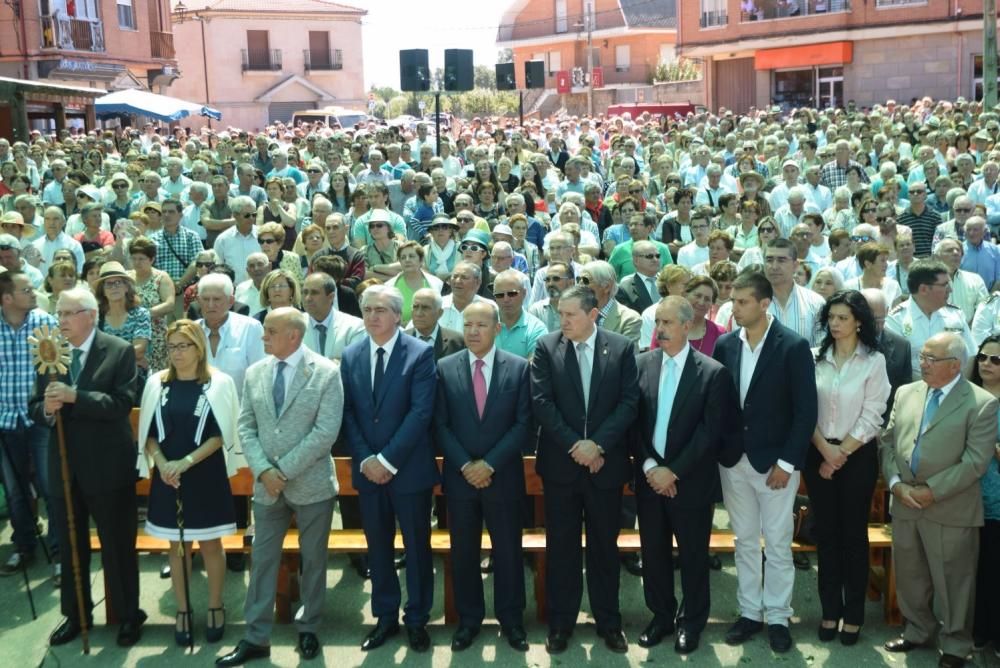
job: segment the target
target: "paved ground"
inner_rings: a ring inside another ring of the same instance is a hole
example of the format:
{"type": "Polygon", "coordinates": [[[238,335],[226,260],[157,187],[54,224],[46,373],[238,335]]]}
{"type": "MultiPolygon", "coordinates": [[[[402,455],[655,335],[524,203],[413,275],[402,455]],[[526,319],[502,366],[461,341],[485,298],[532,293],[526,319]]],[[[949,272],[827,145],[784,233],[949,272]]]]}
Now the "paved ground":
{"type": "MultiPolygon", "coordinates": [[[[401,636],[374,653],[366,654],[357,649],[372,620],[369,612],[370,583],[362,582],[348,566],[346,556],[330,558],[328,600],[322,633],[323,661],[311,661],[309,665],[382,667],[394,664],[422,667],[489,665],[503,667],[598,665],[612,667],[671,664],[682,660],[673,652],[671,639],[653,650],[642,649],[634,642],[649,619],[642,597],[640,580],[622,571],[622,607],[626,633],[631,643],[628,655],[611,654],[596,639],[586,601],[570,650],[558,657],[549,657],[544,650],[545,627],[534,620],[529,569],[527,627],[532,648],[526,656],[515,652],[495,638],[496,624],[490,620],[474,646],[462,654],[452,654],[448,646],[453,628],[444,626],[440,562],[436,561],[437,583],[430,632],[434,648],[424,656],[410,652],[401,636]]],[[[21,577],[0,578],[0,668],[17,668],[79,666],[207,666],[234,646],[242,634],[242,605],[248,574],[228,574],[225,599],[231,622],[222,644],[204,644],[206,582],[203,572],[195,571],[192,584],[198,642],[194,655],[187,655],[173,644],[174,602],[167,582],[157,577],[162,557],[140,557],[142,606],[150,616],[140,645],[127,652],[115,646],[115,628],[103,626],[103,600],[95,610],[98,626],[92,634],[92,656],[82,656],[79,643],[49,650],[46,639],[60,621],[58,594],[49,580],[50,569],[40,557],[29,572],[39,617],[33,622],[21,577]]],[[[767,646],[765,633],[737,649],[727,646],[722,638],[737,612],[735,600],[736,579],[732,556],[723,556],[724,570],[712,574],[713,614],[698,651],[682,661],[694,666],[899,666],[919,668],[937,666],[937,653],[921,649],[905,657],[889,655],[880,646],[898,631],[883,624],[880,602],[870,602],[860,644],[851,648],[817,642],[815,631],[819,618],[815,571],[797,572],[792,633],[796,645],[788,655],[774,655],[767,646]]],[[[271,665],[290,666],[300,663],[294,650],[297,637],[294,626],[275,626],[271,665]]],[[[0,522],[0,561],[9,555],[9,526],[0,522]]],[[[1000,661],[989,651],[975,657],[974,666],[1000,666],[1000,661]]],[[[103,582],[100,570],[91,573],[95,597],[101,596],[103,582]]],[[[268,666],[265,660],[250,665],[268,666]]],[[[493,580],[486,578],[487,593],[493,580]]]]}

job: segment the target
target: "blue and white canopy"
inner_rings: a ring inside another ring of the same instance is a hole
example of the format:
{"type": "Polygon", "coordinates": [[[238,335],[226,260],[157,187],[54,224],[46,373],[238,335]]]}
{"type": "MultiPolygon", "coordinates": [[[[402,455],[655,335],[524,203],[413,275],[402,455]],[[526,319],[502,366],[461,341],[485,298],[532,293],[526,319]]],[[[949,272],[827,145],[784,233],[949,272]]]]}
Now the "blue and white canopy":
{"type": "Polygon", "coordinates": [[[111,93],[95,100],[95,110],[98,115],[133,114],[152,118],[163,121],[176,121],[192,115],[200,115],[216,120],[221,120],[221,112],[212,108],[170,97],[134,89],[128,89],[111,93]]]}

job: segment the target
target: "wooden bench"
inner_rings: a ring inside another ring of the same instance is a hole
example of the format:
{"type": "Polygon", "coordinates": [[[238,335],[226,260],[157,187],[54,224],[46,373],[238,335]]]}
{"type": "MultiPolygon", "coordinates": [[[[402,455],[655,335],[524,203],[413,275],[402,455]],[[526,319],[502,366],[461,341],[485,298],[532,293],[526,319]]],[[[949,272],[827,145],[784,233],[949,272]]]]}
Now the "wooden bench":
{"type": "MultiPolygon", "coordinates": [[[[880,482],[873,497],[868,534],[871,553],[871,570],[868,595],[870,600],[883,599],[884,619],[891,624],[899,624],[902,620],[896,601],[894,574],[892,568],[890,527],[887,523],[886,491],[880,482]]],[[[534,503],[537,526],[524,531],[522,545],[525,553],[533,555],[535,562],[534,595],[538,620],[545,621],[545,541],[543,491],[542,481],[535,473],[535,457],[524,457],[526,494],[534,503]]],[[[292,604],[299,599],[299,533],[293,526],[286,535],[279,570],[276,603],[276,620],[282,623],[290,623],[293,617],[292,604]]],[[[445,621],[450,624],[458,622],[451,576],[451,552],[450,537],[447,530],[433,530],[431,536],[431,552],[442,557],[445,621]]],[[[361,529],[331,530],[328,541],[328,551],[332,554],[363,553],[367,551],[367,542],[361,529]]],[[[358,494],[351,481],[351,458],[335,457],[334,462],[341,496],[354,496],[358,494]]],[[[253,478],[249,469],[242,468],[229,481],[235,497],[250,497],[253,492],[253,478]]],[[[710,549],[717,553],[734,553],[736,540],[730,530],[713,530],[710,540],[710,549]]],[[[251,552],[252,528],[222,539],[227,552],[251,552]]],[[[137,540],[137,551],[156,554],[167,553],[169,542],[146,535],[140,528],[137,540]]],[[[637,530],[622,530],[617,541],[620,552],[640,552],[640,541],[637,530]]],[[[105,583],[105,605],[108,624],[118,623],[112,607],[105,583]]],[[[136,488],[138,496],[149,496],[150,480],[139,480],[136,488]]],[[[797,552],[814,552],[815,545],[793,542],[792,549],[797,552]]],[[[95,532],[91,533],[91,549],[98,552],[101,546],[95,532]]],[[[489,534],[483,531],[483,550],[490,550],[489,534]]],[[[403,549],[401,534],[396,535],[396,548],[403,549]]],[[[132,413],[133,428],[137,427],[138,409],[132,413]]],[[[441,487],[436,485],[433,492],[437,497],[443,494],[441,487]]],[[[804,485],[800,485],[800,493],[805,493],[804,485]]],[[[627,486],[624,494],[632,494],[627,486]]],[[[442,460],[438,457],[437,462],[441,468],[442,460]]]]}

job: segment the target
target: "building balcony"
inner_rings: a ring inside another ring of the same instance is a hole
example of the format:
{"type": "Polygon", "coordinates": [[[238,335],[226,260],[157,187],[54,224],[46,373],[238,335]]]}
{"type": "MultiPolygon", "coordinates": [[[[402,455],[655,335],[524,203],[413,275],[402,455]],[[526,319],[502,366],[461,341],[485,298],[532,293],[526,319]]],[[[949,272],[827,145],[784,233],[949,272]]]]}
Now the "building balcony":
{"type": "Polygon", "coordinates": [[[828,14],[851,12],[850,0],[741,0],[741,23],[791,18],[800,18],[812,16],[820,16],[828,14]]]}
{"type": "MultiPolygon", "coordinates": [[[[575,39],[581,34],[586,34],[588,17],[583,14],[569,14],[565,17],[551,17],[547,19],[533,20],[527,20],[520,23],[499,26],[497,37],[497,42],[506,42],[546,37],[569,39],[575,39]]],[[[612,28],[624,28],[621,13],[616,11],[596,12],[588,19],[593,22],[592,30],[602,30],[612,28]]]]}
{"type": "Polygon", "coordinates": [[[282,51],[279,49],[241,49],[242,63],[242,71],[282,71],[282,51]]]}
{"type": "Polygon", "coordinates": [[[322,51],[309,49],[304,49],[303,54],[305,71],[330,71],[343,69],[343,57],[342,50],[338,49],[322,51]]]}
{"type": "Polygon", "coordinates": [[[53,15],[41,17],[42,49],[48,49],[95,52],[105,52],[103,24],[100,20],[75,18],[58,12],[53,15]]]}
{"type": "Polygon", "coordinates": [[[154,58],[171,60],[175,59],[175,52],[172,33],[158,32],[150,32],[151,48],[151,56],[154,58]]]}
{"type": "Polygon", "coordinates": [[[699,23],[701,28],[721,27],[728,25],[728,13],[724,10],[702,12],[699,23]]]}

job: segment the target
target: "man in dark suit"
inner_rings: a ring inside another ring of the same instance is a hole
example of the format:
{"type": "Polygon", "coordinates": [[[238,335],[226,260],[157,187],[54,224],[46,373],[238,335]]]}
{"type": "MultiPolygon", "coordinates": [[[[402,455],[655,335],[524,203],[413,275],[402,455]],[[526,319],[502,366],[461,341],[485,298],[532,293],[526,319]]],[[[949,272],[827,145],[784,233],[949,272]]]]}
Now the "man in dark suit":
{"type": "Polygon", "coordinates": [[[546,543],[546,592],[549,629],[546,646],[550,653],[564,652],[576,622],[582,596],[582,559],[581,534],[586,523],[586,564],[588,591],[598,633],[609,649],[618,652],[628,651],[619,608],[619,563],[617,546],[623,487],[632,476],[625,436],[635,417],[639,395],[633,343],[627,338],[597,327],[597,297],[588,286],[574,286],[563,293],[558,304],[562,330],[540,338],[531,365],[532,408],[542,432],[535,466],[545,485],[546,543]]]}
{"type": "Polygon", "coordinates": [[[880,289],[870,288],[861,291],[873,312],[875,319],[878,336],[878,350],[884,355],[886,362],[886,369],[890,384],[891,390],[883,420],[887,422],[892,410],[896,391],[900,387],[912,381],[912,352],[910,342],[905,338],[885,328],[885,319],[888,311],[884,294],[880,289]]]}
{"type": "MultiPolygon", "coordinates": [[[[733,316],[739,328],[719,338],[713,356],[732,373],[742,409],[739,424],[732,425],[720,459],[723,496],[737,540],[735,558],[737,569],[740,617],[726,635],[727,644],[741,644],[763,628],[763,622],[767,621],[770,646],[775,652],[786,652],[793,646],[788,628],[794,579],[791,546],[793,535],[793,507],[806,452],[817,423],[817,398],[814,369],[809,342],[768,314],[774,290],[762,273],[750,272],[738,275],[733,288],[733,316]],[[765,539],[766,564],[762,567],[759,543],[762,532],[765,539]]],[[[773,262],[785,262],[785,254],[776,254],[773,262]]]]}
{"type": "Polygon", "coordinates": [[[660,295],[656,286],[656,278],[660,268],[660,251],[655,244],[649,241],[636,241],[632,248],[632,259],[635,269],[635,273],[621,280],[616,298],[621,304],[641,314],[647,308],[660,299],[660,295]]]}
{"type": "Polygon", "coordinates": [[[461,350],[465,347],[465,343],[460,332],[440,326],[439,320],[443,312],[442,305],[442,298],[438,292],[430,288],[421,288],[414,293],[411,310],[412,314],[411,326],[405,330],[406,333],[432,345],[434,350],[434,357],[436,361],[461,350]]]}
{"type": "Polygon", "coordinates": [[[90,581],[90,519],[96,524],[102,547],[102,558],[112,606],[122,620],[117,639],[119,646],[132,646],[139,640],[146,615],[139,607],[138,567],[135,546],[137,528],[136,473],[136,445],[129,418],[136,394],[136,370],[134,349],[130,343],[97,330],[98,305],[94,295],[87,289],[73,289],[61,292],[57,306],[60,330],[72,348],[69,374],[52,381],[40,374],[29,407],[32,420],[53,425],[55,413],[61,411],[70,478],[70,498],[65,498],[57,431],[53,428],[49,454],[53,519],[59,535],[63,573],[73,573],[66,505],[72,508],[82,583],[84,620],[80,618],[78,602],[72,580],[61,587],[61,609],[66,618],[50,637],[50,645],[64,645],[78,636],[84,623],[91,628],[93,604],[90,581]]]}
{"type": "Polygon", "coordinates": [[[528,651],[523,622],[525,599],[520,508],[525,489],[521,451],[529,434],[530,412],[530,387],[527,361],[498,349],[493,343],[500,330],[498,307],[485,301],[471,303],[463,312],[467,350],[440,360],[435,415],[435,434],[444,458],[443,479],[451,521],[449,527],[452,544],[452,570],[459,624],[451,645],[454,652],[468,648],[478,633],[486,612],[480,570],[481,533],[484,519],[491,538],[494,574],[494,605],[501,632],[515,650],[528,651]]]}
{"type": "Polygon", "coordinates": [[[396,288],[374,285],[361,295],[367,337],[348,346],[342,355],[341,370],[345,393],[344,425],[353,460],[352,481],[359,494],[372,583],[372,612],[379,622],[362,643],[362,651],[374,650],[399,631],[398,618],[401,594],[393,557],[396,523],[400,528],[407,557],[406,573],[408,598],[403,617],[412,650],[423,652],[431,646],[426,629],[433,598],[433,573],[430,544],[430,512],[432,489],[439,479],[430,432],[435,397],[436,371],[431,345],[403,334],[399,327],[403,297],[396,288]]]}
{"type": "Polygon", "coordinates": [[[683,655],[695,651],[709,615],[710,600],[708,554],[714,508],[719,484],[717,465],[718,450],[726,417],[738,413],[733,382],[726,367],[689,347],[687,337],[694,314],[690,304],[684,297],[672,296],[661,301],[656,310],[656,334],[659,347],[637,357],[640,397],[635,437],[632,442],[641,544],[644,564],[643,585],[646,603],[655,616],[638,640],[641,647],[653,647],[674,630],[675,615],[680,626],[674,649],[683,655]],[[675,594],[671,536],[677,536],[683,598],[679,616],[675,594]]]}

